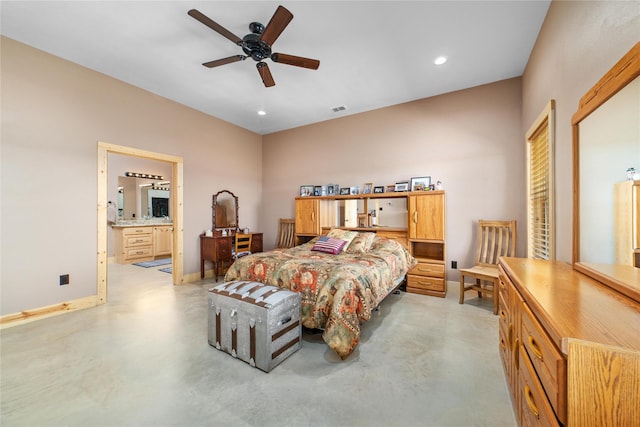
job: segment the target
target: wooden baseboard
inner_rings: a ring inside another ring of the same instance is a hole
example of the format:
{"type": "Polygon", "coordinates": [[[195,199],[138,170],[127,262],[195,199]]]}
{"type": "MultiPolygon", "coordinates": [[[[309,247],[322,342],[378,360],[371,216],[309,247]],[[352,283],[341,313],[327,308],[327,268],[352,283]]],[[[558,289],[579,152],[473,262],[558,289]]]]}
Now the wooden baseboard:
{"type": "Polygon", "coordinates": [[[0,317],[0,329],[3,329],[54,316],[67,313],[73,311],[97,306],[99,303],[97,295],[94,295],[70,301],[34,309],[27,310],[17,313],[7,315],[0,317]]]}

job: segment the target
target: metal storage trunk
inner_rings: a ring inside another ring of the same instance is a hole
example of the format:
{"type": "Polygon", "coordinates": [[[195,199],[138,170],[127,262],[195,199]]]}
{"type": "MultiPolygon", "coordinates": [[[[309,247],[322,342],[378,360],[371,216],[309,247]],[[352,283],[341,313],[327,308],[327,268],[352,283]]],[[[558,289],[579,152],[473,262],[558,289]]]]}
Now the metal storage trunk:
{"type": "Polygon", "coordinates": [[[234,281],[222,284],[210,289],[208,295],[209,304],[208,317],[208,340],[209,344],[262,370],[268,372],[301,347],[300,294],[260,283],[247,281],[234,281]]]}

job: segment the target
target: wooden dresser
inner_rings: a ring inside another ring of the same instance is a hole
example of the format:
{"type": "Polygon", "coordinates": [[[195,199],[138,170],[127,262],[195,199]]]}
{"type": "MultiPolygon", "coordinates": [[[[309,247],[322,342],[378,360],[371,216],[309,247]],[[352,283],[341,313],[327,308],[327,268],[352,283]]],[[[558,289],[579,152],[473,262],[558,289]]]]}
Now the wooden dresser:
{"type": "MultiPolygon", "coordinates": [[[[571,390],[568,386],[567,342],[572,339],[583,340],[592,344],[618,347],[640,355],[640,303],[609,288],[597,281],[573,269],[571,265],[565,263],[517,258],[502,258],[500,262],[499,303],[499,346],[504,369],[519,424],[523,426],[537,425],[550,426],[583,424],[569,421],[570,407],[586,403],[571,400],[571,390]]],[[[606,410],[612,418],[623,416],[628,425],[640,425],[640,418],[635,418],[633,407],[640,407],[640,387],[635,392],[609,395],[602,393],[606,410]]],[[[612,355],[596,369],[590,365],[591,376],[579,370],[571,387],[594,386],[593,372],[614,382],[625,375],[640,375],[631,373],[616,372],[612,355]]],[[[640,386],[640,377],[631,380],[640,386]]],[[[605,425],[596,420],[592,425],[605,425]]]]}

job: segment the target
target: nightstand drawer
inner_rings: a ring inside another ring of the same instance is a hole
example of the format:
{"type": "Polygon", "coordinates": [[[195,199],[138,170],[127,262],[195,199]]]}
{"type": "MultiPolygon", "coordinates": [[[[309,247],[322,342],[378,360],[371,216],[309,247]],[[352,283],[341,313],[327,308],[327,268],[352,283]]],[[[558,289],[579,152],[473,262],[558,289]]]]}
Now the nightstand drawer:
{"type": "Polygon", "coordinates": [[[409,271],[410,276],[411,275],[426,276],[431,277],[435,277],[444,278],[444,264],[434,264],[423,262],[419,262],[413,269],[409,271]]]}
{"type": "Polygon", "coordinates": [[[415,288],[425,290],[445,292],[445,284],[444,279],[422,276],[418,275],[408,274],[407,277],[407,288],[415,288]]]}
{"type": "Polygon", "coordinates": [[[566,422],[566,362],[562,355],[552,342],[531,312],[529,308],[526,304],[522,304],[523,309],[522,311],[521,336],[522,344],[525,349],[550,402],[561,422],[566,422]]]}

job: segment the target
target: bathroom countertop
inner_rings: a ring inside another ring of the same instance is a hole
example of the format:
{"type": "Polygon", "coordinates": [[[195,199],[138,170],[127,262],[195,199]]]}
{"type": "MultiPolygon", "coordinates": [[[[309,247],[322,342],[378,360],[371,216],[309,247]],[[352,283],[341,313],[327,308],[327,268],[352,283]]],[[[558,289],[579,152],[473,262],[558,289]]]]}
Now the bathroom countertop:
{"type": "Polygon", "coordinates": [[[161,219],[157,220],[128,220],[120,221],[115,224],[111,224],[113,228],[142,227],[145,226],[171,226],[173,225],[172,221],[163,220],[161,219]]]}

